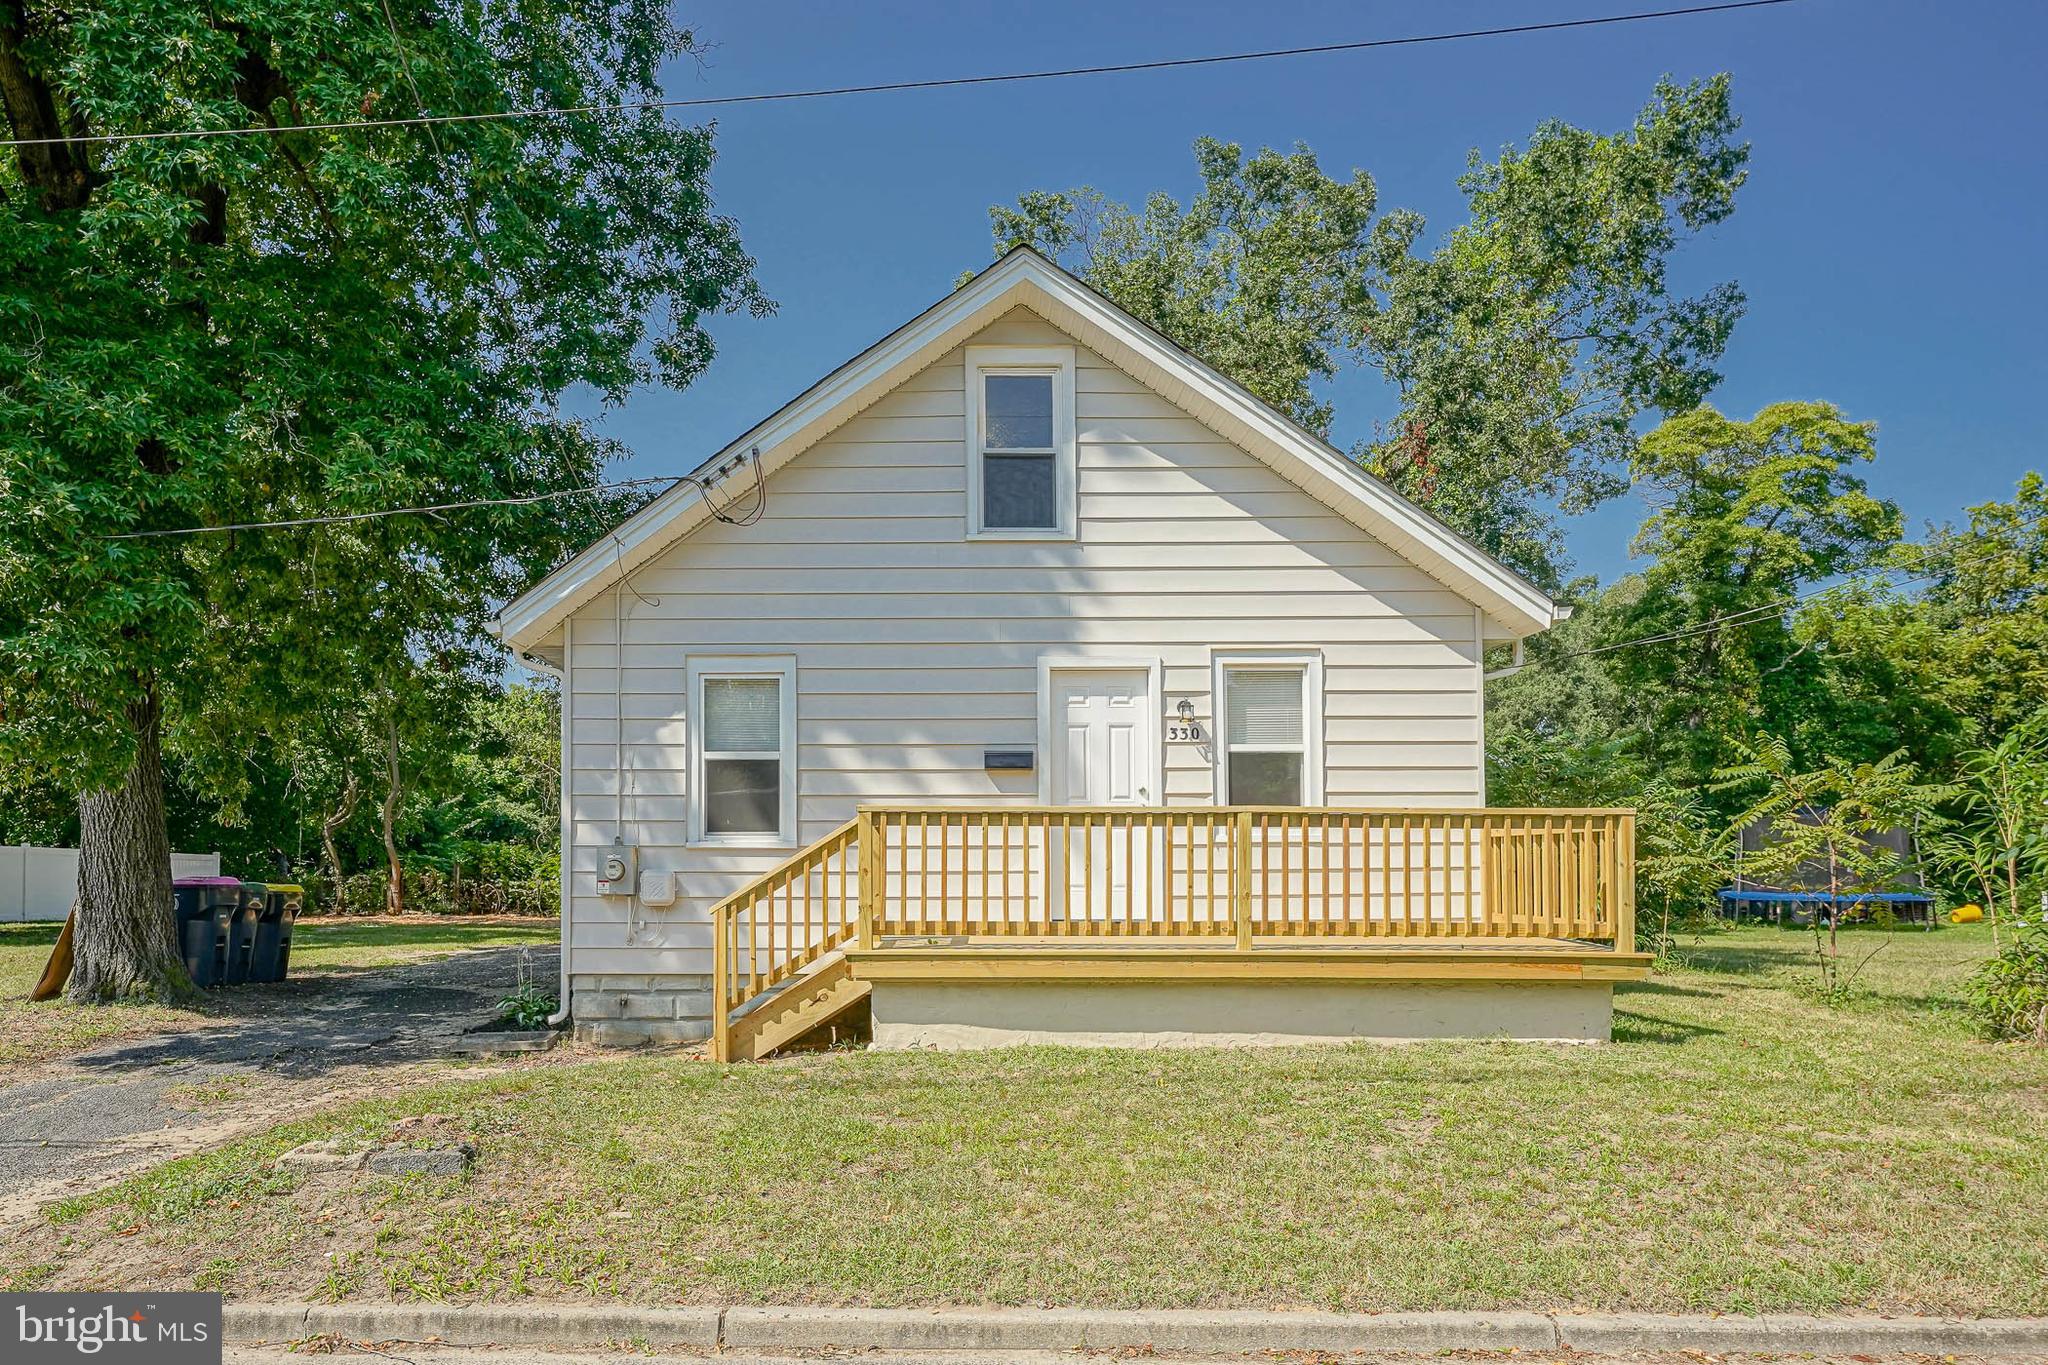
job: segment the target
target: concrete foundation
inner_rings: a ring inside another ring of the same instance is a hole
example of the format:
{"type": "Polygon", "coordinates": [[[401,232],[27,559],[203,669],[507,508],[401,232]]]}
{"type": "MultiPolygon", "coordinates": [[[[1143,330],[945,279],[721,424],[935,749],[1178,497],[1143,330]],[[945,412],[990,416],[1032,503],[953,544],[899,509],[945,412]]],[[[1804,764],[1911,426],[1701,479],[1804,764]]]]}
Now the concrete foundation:
{"type": "Polygon", "coordinates": [[[1604,982],[1484,983],[1274,981],[1270,982],[1025,982],[875,982],[872,997],[874,1047],[882,1049],[967,1050],[1026,1044],[1117,1047],[1260,1046],[1463,1037],[1586,1043],[1611,1038],[1611,984],[1604,982]]]}
{"type": "Polygon", "coordinates": [[[571,978],[571,1016],[575,1041],[603,1046],[629,1047],[656,1044],[674,1045],[704,1040],[710,1036],[711,987],[709,975],[657,974],[576,975],[571,978]]]}

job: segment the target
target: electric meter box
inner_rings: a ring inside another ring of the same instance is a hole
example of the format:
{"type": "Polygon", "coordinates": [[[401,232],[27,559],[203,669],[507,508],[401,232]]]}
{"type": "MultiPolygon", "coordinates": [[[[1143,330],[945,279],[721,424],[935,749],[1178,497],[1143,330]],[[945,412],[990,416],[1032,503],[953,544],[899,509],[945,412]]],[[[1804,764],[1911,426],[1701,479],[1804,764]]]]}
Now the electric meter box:
{"type": "Polygon", "coordinates": [[[616,840],[602,851],[598,879],[598,891],[602,896],[630,896],[635,893],[638,877],[637,848],[616,840]]]}

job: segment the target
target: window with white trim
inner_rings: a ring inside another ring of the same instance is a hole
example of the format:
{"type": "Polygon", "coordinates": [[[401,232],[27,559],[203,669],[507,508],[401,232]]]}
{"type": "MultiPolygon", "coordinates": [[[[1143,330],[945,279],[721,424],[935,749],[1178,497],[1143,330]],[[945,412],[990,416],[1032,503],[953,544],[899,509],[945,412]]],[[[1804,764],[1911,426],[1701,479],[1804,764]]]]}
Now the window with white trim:
{"type": "Polygon", "coordinates": [[[970,535],[993,538],[1065,538],[1073,535],[1075,518],[1074,360],[1072,347],[968,347],[967,351],[968,521],[970,535]]]}
{"type": "Polygon", "coordinates": [[[688,670],[693,717],[691,833],[696,842],[784,846],[795,840],[794,661],[789,659],[692,659],[688,670]]]}
{"type": "Polygon", "coordinates": [[[1218,661],[1220,734],[1217,749],[1219,803],[1237,806],[1292,806],[1313,804],[1321,800],[1320,744],[1320,670],[1314,659],[1250,658],[1218,661]]]}

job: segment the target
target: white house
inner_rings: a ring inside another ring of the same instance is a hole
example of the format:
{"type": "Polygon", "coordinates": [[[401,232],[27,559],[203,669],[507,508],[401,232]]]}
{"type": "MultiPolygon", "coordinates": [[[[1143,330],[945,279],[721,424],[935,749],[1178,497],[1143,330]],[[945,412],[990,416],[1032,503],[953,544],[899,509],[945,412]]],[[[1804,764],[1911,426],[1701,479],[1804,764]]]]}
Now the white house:
{"type": "Polygon", "coordinates": [[[1484,807],[1482,650],[1545,630],[1558,614],[1546,595],[1314,437],[1042,257],[1019,249],[870,347],[714,456],[684,481],[510,604],[495,626],[508,647],[563,681],[563,993],[580,1034],[609,1042],[714,1037],[722,1055],[754,1055],[867,1009],[880,1046],[969,1045],[1037,1038],[1139,1042],[1501,1033],[1531,1037],[1604,1038],[1610,983],[1644,969],[1632,946],[1632,827],[1627,812],[1489,812],[1484,807]]]}

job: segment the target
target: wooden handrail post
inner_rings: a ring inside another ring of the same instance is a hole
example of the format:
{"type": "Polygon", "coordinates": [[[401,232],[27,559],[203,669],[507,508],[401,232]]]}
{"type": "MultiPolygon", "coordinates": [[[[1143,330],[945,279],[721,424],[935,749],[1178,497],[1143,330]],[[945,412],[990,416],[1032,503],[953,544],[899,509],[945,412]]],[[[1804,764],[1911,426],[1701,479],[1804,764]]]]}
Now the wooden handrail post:
{"type": "Polygon", "coordinates": [[[873,950],[876,942],[876,925],[882,898],[882,864],[876,817],[871,811],[863,810],[857,816],[858,920],[856,942],[860,950],[873,950]]]}
{"type": "Polygon", "coordinates": [[[730,980],[731,972],[728,941],[731,924],[730,917],[715,909],[712,916],[713,938],[713,986],[712,993],[713,1061],[725,1064],[731,1060],[730,980]]]}
{"type": "Polygon", "coordinates": [[[1252,949],[1251,879],[1252,812],[1245,810],[1235,813],[1235,838],[1231,874],[1231,892],[1237,951],[1246,952],[1252,949]]]}
{"type": "Polygon", "coordinates": [[[1636,821],[1634,811],[1617,816],[1618,863],[1620,871],[1615,890],[1616,931],[1615,950],[1619,953],[1633,953],[1636,949],[1636,898],[1635,875],[1636,845],[1636,821]]]}

